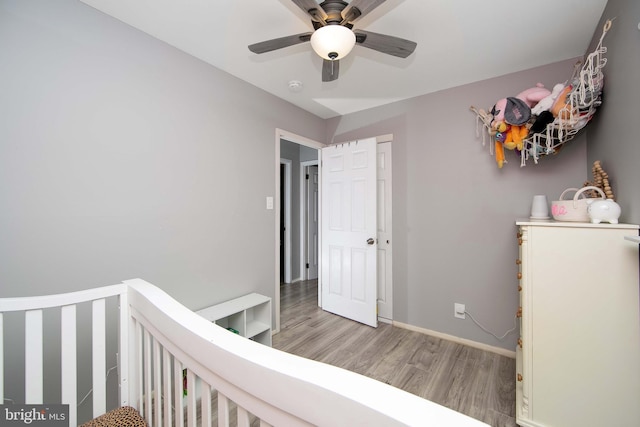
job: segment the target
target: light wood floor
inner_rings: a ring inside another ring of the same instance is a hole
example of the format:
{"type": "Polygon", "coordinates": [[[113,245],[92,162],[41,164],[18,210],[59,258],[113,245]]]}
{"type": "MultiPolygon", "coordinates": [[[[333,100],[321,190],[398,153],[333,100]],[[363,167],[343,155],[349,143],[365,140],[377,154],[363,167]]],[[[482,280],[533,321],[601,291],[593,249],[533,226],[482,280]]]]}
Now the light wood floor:
{"type": "Polygon", "coordinates": [[[323,311],[317,307],[317,281],[306,281],[281,286],[281,332],[273,336],[273,347],[287,352],[347,369],[386,383],[458,411],[497,427],[515,426],[515,360],[510,358],[382,323],[376,329],[323,311]]]}

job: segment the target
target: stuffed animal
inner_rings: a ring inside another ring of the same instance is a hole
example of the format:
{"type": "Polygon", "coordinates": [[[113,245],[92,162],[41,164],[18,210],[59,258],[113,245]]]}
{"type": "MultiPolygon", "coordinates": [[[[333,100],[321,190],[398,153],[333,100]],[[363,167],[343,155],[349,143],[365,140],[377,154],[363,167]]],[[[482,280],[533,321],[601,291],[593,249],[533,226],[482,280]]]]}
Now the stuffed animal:
{"type": "Polygon", "coordinates": [[[572,114],[571,108],[567,102],[567,98],[572,89],[572,85],[567,85],[561,92],[558,96],[550,111],[551,111],[554,117],[559,117],[564,120],[566,120],[570,118],[572,114]]]}
{"type": "Polygon", "coordinates": [[[494,106],[491,112],[493,119],[491,126],[495,130],[500,122],[505,122],[510,125],[523,125],[529,121],[531,114],[531,107],[536,105],[539,101],[552,93],[539,82],[535,87],[524,90],[514,97],[509,97],[498,100],[494,106]]]}
{"type": "Polygon", "coordinates": [[[528,133],[528,130],[526,126],[518,126],[512,125],[506,133],[506,137],[503,143],[504,148],[511,150],[517,149],[517,150],[521,151],[523,147],[523,141],[526,137],[528,133]]]}
{"type": "Polygon", "coordinates": [[[554,117],[552,113],[548,109],[540,112],[538,116],[534,122],[531,126],[530,131],[532,133],[541,133],[545,131],[548,125],[554,121],[554,117]]]}
{"type": "Polygon", "coordinates": [[[517,95],[516,94],[516,98],[523,100],[531,109],[536,105],[543,99],[552,93],[547,89],[546,89],[542,83],[537,83],[535,87],[527,89],[517,95]]]}
{"type": "Polygon", "coordinates": [[[503,122],[501,122],[497,127],[495,134],[495,156],[498,168],[502,168],[504,163],[506,163],[504,152],[504,145],[503,145],[510,127],[503,122]]]}
{"type": "Polygon", "coordinates": [[[539,101],[531,110],[532,114],[536,115],[540,115],[544,111],[548,111],[552,107],[560,93],[565,89],[565,85],[561,83],[557,83],[553,88],[550,94],[539,101]]]}
{"type": "Polygon", "coordinates": [[[521,99],[514,97],[508,97],[497,101],[492,110],[493,120],[491,124],[492,129],[496,129],[502,122],[512,125],[521,125],[527,122],[531,115],[530,107],[521,99]]]}
{"type": "Polygon", "coordinates": [[[506,162],[505,159],[503,143],[496,139],[495,144],[495,155],[498,168],[502,168],[504,163],[506,162]]]}

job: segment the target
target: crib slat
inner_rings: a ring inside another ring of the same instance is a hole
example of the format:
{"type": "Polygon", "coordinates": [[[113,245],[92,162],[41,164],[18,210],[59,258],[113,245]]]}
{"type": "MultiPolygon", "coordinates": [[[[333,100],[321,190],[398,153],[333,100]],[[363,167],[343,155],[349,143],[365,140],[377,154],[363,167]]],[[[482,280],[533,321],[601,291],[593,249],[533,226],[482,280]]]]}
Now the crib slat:
{"type": "Polygon", "coordinates": [[[197,415],[196,407],[197,403],[195,390],[196,378],[195,374],[189,369],[187,369],[187,423],[188,427],[196,427],[197,415]]]}
{"type": "Polygon", "coordinates": [[[218,427],[229,427],[229,403],[228,398],[219,391],[218,392],[218,427]]]}
{"type": "Polygon", "coordinates": [[[154,401],[155,425],[158,427],[162,427],[162,415],[161,394],[162,380],[161,382],[162,367],[161,350],[160,345],[158,341],[154,339],[153,349],[154,371],[154,378],[153,382],[154,394],[154,401]]]}
{"type": "Polygon", "coordinates": [[[201,379],[201,426],[211,426],[211,390],[211,386],[201,379]]]}
{"type": "Polygon", "coordinates": [[[237,425],[239,427],[248,427],[250,426],[249,419],[249,415],[247,411],[242,407],[238,406],[237,409],[237,416],[238,420],[237,425]]]}
{"type": "Polygon", "coordinates": [[[164,399],[163,398],[164,416],[164,425],[167,427],[172,427],[171,410],[171,400],[172,396],[171,379],[171,356],[169,352],[166,348],[163,348],[163,387],[162,387],[164,399]]]}
{"type": "Polygon", "coordinates": [[[151,334],[144,328],[144,360],[143,364],[144,372],[144,378],[145,416],[148,424],[152,426],[152,392],[151,352],[151,334]]]}
{"type": "Polygon", "coordinates": [[[130,393],[129,374],[129,365],[130,361],[128,356],[132,350],[129,346],[130,344],[130,330],[133,331],[131,327],[133,323],[129,316],[128,293],[124,292],[119,295],[119,336],[118,365],[119,367],[118,372],[120,388],[119,387],[120,403],[121,406],[129,406],[130,393]]]}
{"type": "Polygon", "coordinates": [[[174,389],[175,393],[174,397],[175,419],[175,425],[178,427],[184,427],[183,387],[183,367],[181,363],[178,359],[174,358],[174,389]]]}
{"type": "Polygon", "coordinates": [[[61,308],[61,393],[62,403],[69,404],[69,425],[73,426],[77,425],[77,395],[77,371],[76,348],[77,344],[76,323],[76,305],[69,305],[61,308]]]}
{"type": "Polygon", "coordinates": [[[92,301],[92,356],[93,402],[93,416],[98,417],[106,412],[106,316],[105,299],[100,299],[92,301]]]}
{"type": "Polygon", "coordinates": [[[140,413],[144,415],[144,403],[143,398],[144,394],[143,379],[143,339],[144,335],[141,324],[136,321],[135,324],[135,371],[137,374],[136,380],[134,381],[135,391],[136,406],[140,413]]]}
{"type": "Polygon", "coordinates": [[[29,404],[43,404],[43,326],[42,321],[43,317],[42,310],[30,310],[25,313],[25,402],[29,404]]]}

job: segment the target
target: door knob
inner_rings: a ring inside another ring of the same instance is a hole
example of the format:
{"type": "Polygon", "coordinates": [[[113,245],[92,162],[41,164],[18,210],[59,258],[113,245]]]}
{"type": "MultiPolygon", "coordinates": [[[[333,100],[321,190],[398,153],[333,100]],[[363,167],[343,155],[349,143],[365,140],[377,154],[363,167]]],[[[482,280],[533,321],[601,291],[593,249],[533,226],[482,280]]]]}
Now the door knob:
{"type": "Polygon", "coordinates": [[[367,244],[369,245],[373,245],[375,242],[376,241],[372,238],[368,238],[367,240],[367,244]]]}

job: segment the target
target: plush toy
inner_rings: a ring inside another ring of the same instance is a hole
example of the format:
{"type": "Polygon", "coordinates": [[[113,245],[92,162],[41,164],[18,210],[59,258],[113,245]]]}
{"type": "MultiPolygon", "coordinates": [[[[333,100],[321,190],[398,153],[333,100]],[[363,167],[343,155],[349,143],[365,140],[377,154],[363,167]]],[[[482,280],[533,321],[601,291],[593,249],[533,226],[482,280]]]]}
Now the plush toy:
{"type": "Polygon", "coordinates": [[[532,114],[536,115],[540,115],[541,112],[547,111],[552,107],[560,93],[562,92],[565,87],[565,85],[561,83],[557,83],[553,88],[550,94],[545,97],[538,102],[531,110],[532,114]]]}
{"type": "Polygon", "coordinates": [[[531,125],[530,132],[533,133],[541,133],[545,131],[548,125],[554,121],[554,116],[549,110],[545,110],[540,112],[533,124],[531,125]]]}
{"type": "Polygon", "coordinates": [[[504,152],[504,142],[506,138],[507,133],[510,127],[503,122],[501,122],[497,127],[495,131],[495,156],[498,168],[502,168],[504,163],[506,163],[504,152]]]}
{"type": "Polygon", "coordinates": [[[521,125],[527,122],[531,115],[530,107],[521,99],[514,97],[507,97],[496,102],[491,112],[493,119],[491,126],[495,130],[503,122],[512,125],[521,125]]]}
{"type": "Polygon", "coordinates": [[[535,87],[524,90],[514,97],[509,97],[498,100],[490,113],[493,115],[492,128],[495,129],[500,122],[505,122],[510,125],[523,125],[530,119],[531,113],[531,107],[535,106],[540,101],[552,93],[539,82],[535,87]]]}
{"type": "Polygon", "coordinates": [[[521,151],[523,147],[523,141],[526,137],[528,133],[528,130],[526,126],[518,126],[512,125],[506,133],[506,137],[503,143],[504,148],[511,150],[517,149],[517,150],[521,151]]]}
{"type": "Polygon", "coordinates": [[[560,93],[557,98],[550,111],[551,111],[554,117],[559,117],[564,120],[570,119],[572,113],[571,108],[567,103],[567,98],[572,89],[572,85],[567,85],[560,93]]]}
{"type": "Polygon", "coordinates": [[[531,109],[536,105],[543,99],[552,93],[547,89],[546,89],[542,83],[537,83],[535,87],[527,89],[517,95],[516,94],[516,98],[523,100],[531,109]]]}
{"type": "Polygon", "coordinates": [[[496,139],[495,144],[495,156],[498,167],[498,168],[502,168],[505,161],[504,148],[502,142],[496,139]]]}

